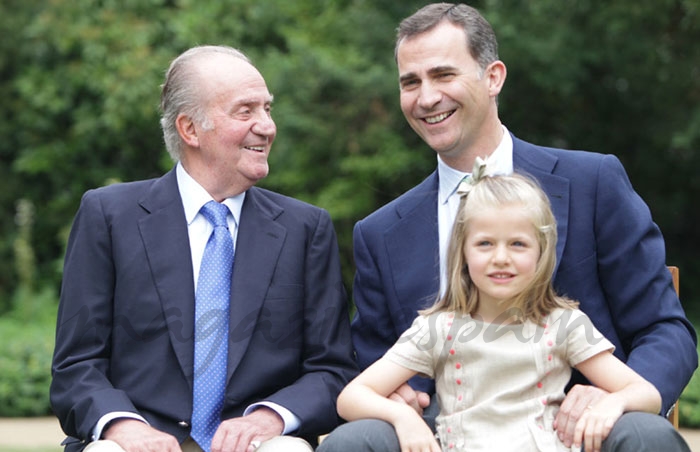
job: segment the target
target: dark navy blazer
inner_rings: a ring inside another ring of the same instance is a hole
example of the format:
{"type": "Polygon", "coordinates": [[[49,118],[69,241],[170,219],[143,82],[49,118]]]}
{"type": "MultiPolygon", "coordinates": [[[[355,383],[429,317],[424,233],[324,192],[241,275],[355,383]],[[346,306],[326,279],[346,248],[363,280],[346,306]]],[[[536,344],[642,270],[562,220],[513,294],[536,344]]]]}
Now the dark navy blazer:
{"type": "MultiPolygon", "coordinates": [[[[66,433],[75,439],[66,450],[81,450],[99,418],[110,411],[139,412],[153,427],[174,435],[181,441],[189,435],[193,378],[194,278],[185,216],[174,170],[158,179],[109,186],[86,192],[76,216],[67,247],[59,312],[50,401],[66,433]]],[[[248,405],[263,399],[284,406],[299,418],[302,425],[296,435],[311,439],[334,428],[338,421],[335,404],[338,393],[355,374],[346,299],[342,283],[335,232],[327,211],[275,193],[255,187],[248,190],[242,209],[232,281],[229,340],[228,381],[223,418],[240,416],[248,405]]]]}

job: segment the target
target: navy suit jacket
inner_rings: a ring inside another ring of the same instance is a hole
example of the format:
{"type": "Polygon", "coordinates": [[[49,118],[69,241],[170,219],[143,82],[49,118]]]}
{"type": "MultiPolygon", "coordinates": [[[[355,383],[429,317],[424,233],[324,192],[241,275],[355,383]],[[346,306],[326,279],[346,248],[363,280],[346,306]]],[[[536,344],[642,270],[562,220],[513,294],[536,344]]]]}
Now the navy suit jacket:
{"type": "MultiPolygon", "coordinates": [[[[194,277],[185,216],[174,170],[158,179],[108,186],[85,193],[68,241],[58,319],[51,391],[52,406],[69,438],[67,450],[80,450],[99,418],[109,412],[124,411],[141,414],[153,427],[172,434],[182,441],[189,435],[193,384],[194,277]]],[[[254,187],[247,191],[242,210],[236,246],[230,310],[228,377],[223,418],[239,417],[250,403],[266,400],[286,407],[300,419],[302,425],[295,435],[311,439],[334,428],[338,421],[335,404],[338,393],[355,374],[346,297],[342,282],[335,233],[327,211],[275,193],[254,187]]]]}
{"type": "MultiPolygon", "coordinates": [[[[515,170],[535,177],[548,195],[557,221],[558,241],[554,286],[557,291],[579,301],[580,307],[592,320],[594,324],[616,347],[615,354],[659,389],[663,400],[663,414],[676,401],[697,366],[696,336],[673,289],[671,277],[666,267],[664,241],[658,228],[653,222],[648,207],[634,190],[619,160],[611,155],[539,147],[514,137],[513,160],[515,170]]],[[[354,245],[356,272],[353,294],[357,312],[352,324],[353,339],[359,365],[363,369],[380,357],[410,325],[419,309],[432,305],[439,290],[439,265],[437,207],[438,177],[436,171],[420,184],[356,224],[354,231],[354,245]]],[[[414,379],[413,386],[430,393],[434,392],[432,381],[414,379]]],[[[580,374],[575,373],[572,382],[586,382],[580,374]]]]}

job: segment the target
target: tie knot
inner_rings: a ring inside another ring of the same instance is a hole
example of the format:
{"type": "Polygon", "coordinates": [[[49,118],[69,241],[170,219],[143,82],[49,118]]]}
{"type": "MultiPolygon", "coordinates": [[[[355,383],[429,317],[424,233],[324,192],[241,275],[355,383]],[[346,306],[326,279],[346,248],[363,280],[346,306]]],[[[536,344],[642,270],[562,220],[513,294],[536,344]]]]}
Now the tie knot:
{"type": "Polygon", "coordinates": [[[200,211],[205,217],[208,221],[216,227],[222,226],[228,228],[227,217],[229,211],[228,207],[223,204],[213,201],[209,201],[202,207],[200,211]]]}

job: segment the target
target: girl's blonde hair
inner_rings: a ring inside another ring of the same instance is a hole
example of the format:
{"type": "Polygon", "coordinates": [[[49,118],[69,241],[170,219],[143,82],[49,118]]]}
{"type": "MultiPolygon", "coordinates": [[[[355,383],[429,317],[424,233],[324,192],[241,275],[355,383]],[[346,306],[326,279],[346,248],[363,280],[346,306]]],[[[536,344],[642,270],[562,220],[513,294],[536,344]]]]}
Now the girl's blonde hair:
{"type": "Polygon", "coordinates": [[[556,308],[572,309],[578,305],[571,300],[557,295],[552,287],[552,276],[555,268],[557,235],[556,224],[549,200],[544,192],[533,179],[520,174],[485,176],[474,182],[467,194],[462,196],[448,247],[447,268],[448,283],[444,295],[438,299],[434,306],[421,313],[426,314],[446,310],[472,315],[477,309],[479,301],[478,291],[470,277],[464,251],[471,220],[484,210],[494,208],[524,207],[528,213],[535,229],[540,250],[540,255],[533,280],[522,292],[511,299],[504,302],[509,314],[516,314],[520,321],[529,320],[538,323],[556,308]]]}

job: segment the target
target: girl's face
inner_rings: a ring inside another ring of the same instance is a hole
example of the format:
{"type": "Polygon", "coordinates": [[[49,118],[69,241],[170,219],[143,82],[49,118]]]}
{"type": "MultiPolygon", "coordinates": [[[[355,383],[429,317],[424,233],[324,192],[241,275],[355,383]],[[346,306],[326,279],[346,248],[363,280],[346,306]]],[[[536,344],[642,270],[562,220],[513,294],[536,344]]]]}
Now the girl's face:
{"type": "Polygon", "coordinates": [[[535,228],[526,209],[518,205],[483,209],[471,218],[464,248],[465,257],[468,267],[469,274],[479,292],[479,303],[478,314],[492,318],[498,315],[509,306],[499,306],[498,302],[511,298],[521,293],[533,280],[540,255],[540,249],[535,228]]]}

